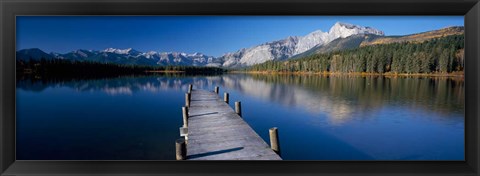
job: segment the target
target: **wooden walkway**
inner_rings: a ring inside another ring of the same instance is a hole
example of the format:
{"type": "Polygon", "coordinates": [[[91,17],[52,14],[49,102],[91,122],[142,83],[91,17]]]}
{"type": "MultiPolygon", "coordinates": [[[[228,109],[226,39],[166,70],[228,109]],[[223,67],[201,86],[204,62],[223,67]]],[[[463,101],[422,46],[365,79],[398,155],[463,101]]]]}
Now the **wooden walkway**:
{"type": "Polygon", "coordinates": [[[202,90],[192,90],[189,110],[188,127],[188,138],[186,146],[187,152],[187,160],[281,160],[281,157],[273,151],[267,143],[238,115],[234,111],[231,107],[220,98],[220,96],[213,92],[202,90]]]}

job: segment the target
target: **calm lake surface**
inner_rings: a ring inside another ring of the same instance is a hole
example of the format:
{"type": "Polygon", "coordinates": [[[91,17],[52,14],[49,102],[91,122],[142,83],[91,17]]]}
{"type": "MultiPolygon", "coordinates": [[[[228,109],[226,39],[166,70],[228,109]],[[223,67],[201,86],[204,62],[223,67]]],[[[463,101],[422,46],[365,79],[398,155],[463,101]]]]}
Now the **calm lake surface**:
{"type": "Polygon", "coordinates": [[[431,78],[332,76],[305,75],[301,76],[287,75],[261,75],[227,74],[218,76],[171,76],[161,75],[141,77],[127,77],[108,79],[48,82],[26,80],[17,82],[17,159],[22,160],[175,160],[175,140],[180,137],[178,128],[182,125],[182,117],[181,108],[184,104],[184,96],[189,84],[193,84],[195,89],[213,90],[213,86],[220,86],[220,92],[230,92],[230,107],[237,101],[242,101],[243,118],[265,141],[269,141],[268,128],[278,127],[281,147],[281,157],[286,160],[464,160],[464,82],[462,78],[431,78]]]}

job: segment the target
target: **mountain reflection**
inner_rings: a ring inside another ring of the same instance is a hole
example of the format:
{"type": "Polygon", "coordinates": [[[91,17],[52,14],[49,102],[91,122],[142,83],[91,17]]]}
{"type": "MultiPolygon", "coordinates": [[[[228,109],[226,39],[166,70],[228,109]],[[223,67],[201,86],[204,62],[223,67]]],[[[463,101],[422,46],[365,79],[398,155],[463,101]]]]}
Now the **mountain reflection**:
{"type": "Polygon", "coordinates": [[[291,91],[295,90],[296,102],[304,102],[301,104],[311,111],[326,113],[332,123],[341,123],[348,120],[353,117],[352,113],[357,113],[356,117],[360,117],[367,118],[372,116],[368,114],[358,114],[361,113],[372,113],[371,109],[379,109],[386,106],[399,107],[406,107],[413,110],[417,109],[439,113],[440,117],[448,117],[450,112],[463,113],[464,105],[464,84],[462,78],[409,78],[401,77],[393,78],[374,76],[375,77],[341,76],[326,77],[318,76],[281,76],[271,77],[258,75],[253,77],[260,80],[269,80],[269,82],[275,82],[286,85],[296,85],[295,88],[285,88],[291,91]]]}
{"type": "Polygon", "coordinates": [[[349,120],[354,117],[361,117],[366,118],[370,117],[368,113],[373,113],[368,109],[378,109],[388,106],[398,107],[400,106],[409,108],[413,110],[433,111],[435,113],[439,113],[440,117],[446,117],[451,113],[463,114],[464,104],[464,85],[463,78],[449,78],[445,77],[425,78],[388,77],[374,76],[367,77],[355,76],[329,76],[307,75],[267,75],[260,74],[256,75],[229,75],[223,76],[220,82],[223,86],[231,88],[243,92],[241,93],[264,99],[269,102],[273,102],[280,103],[287,107],[299,107],[313,113],[326,115],[330,124],[341,124],[349,120]]]}
{"type": "Polygon", "coordinates": [[[406,107],[414,110],[418,109],[433,112],[445,117],[452,113],[463,114],[464,104],[464,83],[463,78],[448,78],[444,77],[424,78],[389,77],[375,76],[366,77],[356,76],[329,76],[307,75],[257,75],[235,74],[227,74],[218,76],[164,76],[122,77],[110,79],[82,80],[69,81],[41,80],[34,81],[30,80],[17,80],[17,88],[26,91],[40,92],[50,87],[67,87],[82,92],[100,91],[112,95],[132,95],[140,91],[157,92],[167,90],[187,90],[188,84],[193,84],[195,88],[210,89],[214,86],[219,86],[237,91],[244,95],[270,102],[274,102],[286,107],[299,107],[311,113],[325,115],[331,124],[341,124],[353,117],[369,118],[369,114],[358,114],[362,113],[373,113],[368,109],[380,109],[385,106],[400,107],[406,107]]]}

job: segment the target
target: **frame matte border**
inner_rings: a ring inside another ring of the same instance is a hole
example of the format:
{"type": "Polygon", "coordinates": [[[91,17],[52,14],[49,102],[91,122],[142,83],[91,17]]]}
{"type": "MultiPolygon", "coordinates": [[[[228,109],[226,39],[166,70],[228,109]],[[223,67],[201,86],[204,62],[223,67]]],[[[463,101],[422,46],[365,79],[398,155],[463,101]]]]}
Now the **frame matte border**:
{"type": "Polygon", "coordinates": [[[478,119],[480,98],[478,93],[479,73],[480,66],[478,60],[480,56],[479,48],[480,38],[480,4],[478,0],[322,0],[231,0],[164,0],[157,1],[151,0],[106,0],[102,1],[86,0],[16,0],[0,0],[1,17],[0,22],[0,97],[1,101],[0,112],[0,175],[116,175],[120,174],[143,175],[203,175],[222,174],[243,175],[247,174],[264,175],[424,175],[453,175],[478,176],[480,167],[479,132],[480,123],[478,119]],[[465,75],[466,108],[465,113],[465,150],[466,154],[465,161],[421,161],[417,162],[395,161],[337,161],[186,161],[182,162],[172,161],[15,161],[15,19],[15,15],[465,15],[465,54],[466,58],[465,75]]]}

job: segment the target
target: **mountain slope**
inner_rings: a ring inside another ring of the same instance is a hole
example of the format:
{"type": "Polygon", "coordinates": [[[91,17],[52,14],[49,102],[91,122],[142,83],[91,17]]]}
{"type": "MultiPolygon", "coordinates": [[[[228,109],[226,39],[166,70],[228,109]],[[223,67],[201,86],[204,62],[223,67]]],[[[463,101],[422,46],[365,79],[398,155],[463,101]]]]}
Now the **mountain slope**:
{"type": "Polygon", "coordinates": [[[425,32],[416,34],[401,36],[384,36],[367,34],[363,34],[353,35],[349,37],[343,38],[339,38],[325,45],[318,45],[308,50],[303,53],[293,56],[288,59],[296,59],[309,56],[314,54],[331,52],[334,51],[339,51],[348,49],[352,49],[365,46],[383,44],[395,43],[408,42],[414,42],[416,43],[438,38],[454,35],[460,35],[464,33],[464,27],[448,27],[443,29],[425,32]]]}
{"type": "Polygon", "coordinates": [[[154,51],[144,52],[138,51],[131,48],[125,49],[108,48],[100,51],[88,50],[81,49],[63,54],[57,53],[46,53],[37,48],[21,50],[17,52],[17,59],[22,60],[26,60],[33,59],[38,60],[42,58],[49,59],[55,58],[79,61],[90,61],[106,63],[112,63],[132,65],[169,65],[192,66],[208,66],[234,68],[250,66],[270,61],[280,61],[305,57],[318,53],[323,53],[361,47],[370,45],[385,44],[399,42],[419,42],[435,38],[464,33],[464,27],[451,27],[433,31],[403,36],[385,36],[382,31],[369,27],[365,27],[346,23],[336,22],[327,33],[319,30],[310,33],[304,36],[291,36],[284,39],[265,43],[248,48],[244,48],[234,52],[225,54],[219,57],[208,56],[200,53],[189,54],[181,52],[158,52],[154,51]]]}
{"type": "Polygon", "coordinates": [[[458,72],[462,72],[465,64],[464,57],[464,35],[461,34],[457,35],[451,35],[438,38],[434,38],[421,42],[401,42],[385,44],[372,45],[328,53],[321,53],[298,59],[278,62],[272,61],[250,67],[246,70],[265,72],[297,72],[320,73],[367,73],[382,74],[386,73],[393,74],[414,74],[423,73],[428,74],[432,73],[441,75],[458,72]]]}
{"type": "Polygon", "coordinates": [[[50,54],[48,54],[41,50],[37,48],[33,48],[31,49],[23,49],[16,52],[16,55],[17,59],[24,60],[28,60],[30,59],[35,60],[39,60],[43,58],[44,59],[50,59],[54,58],[54,56],[50,54]]]}
{"type": "Polygon", "coordinates": [[[222,65],[224,67],[237,67],[248,66],[265,62],[271,60],[281,60],[286,59],[293,55],[295,51],[295,47],[298,41],[298,37],[289,37],[289,38],[282,40],[267,43],[250,48],[245,48],[238,51],[234,53],[227,53],[219,58],[224,61],[222,65]]]}
{"type": "Polygon", "coordinates": [[[411,35],[399,36],[382,37],[371,41],[367,41],[363,42],[360,46],[364,46],[380,44],[398,43],[401,42],[421,42],[432,39],[437,38],[453,35],[459,35],[464,34],[464,27],[455,26],[453,27],[449,27],[437,30],[414,34],[411,35]]]}
{"type": "Polygon", "coordinates": [[[383,32],[370,27],[366,27],[338,22],[327,32],[323,32],[319,30],[306,35],[307,36],[299,36],[289,37],[285,39],[266,43],[249,48],[245,48],[233,53],[228,53],[221,57],[224,62],[222,66],[225,67],[240,67],[249,66],[272,60],[284,60],[290,58],[290,57],[307,51],[316,46],[327,44],[336,39],[341,38],[345,38],[354,35],[361,34],[384,35],[383,32]]]}
{"type": "Polygon", "coordinates": [[[30,59],[31,55],[34,59],[43,57],[49,59],[54,58],[75,60],[78,61],[92,61],[106,63],[128,64],[149,65],[181,65],[204,66],[229,67],[239,67],[250,66],[272,60],[286,60],[295,55],[301,54],[315,47],[325,45],[339,38],[346,38],[353,35],[366,34],[384,36],[383,32],[370,27],[366,27],[338,22],[332,26],[328,32],[323,32],[319,30],[310,33],[304,36],[291,36],[281,40],[269,42],[248,48],[244,48],[232,53],[228,53],[222,56],[218,57],[207,56],[199,53],[189,54],[178,52],[163,52],[161,53],[152,51],[148,52],[143,52],[137,51],[131,48],[123,49],[108,48],[102,51],[82,50],[82,49],[63,54],[55,53],[48,54],[38,50],[25,50],[17,54],[17,58],[21,60],[26,60],[30,59]],[[37,53],[39,54],[28,54],[30,53],[37,53]]]}
{"type": "Polygon", "coordinates": [[[102,51],[84,50],[83,49],[77,50],[63,54],[53,53],[48,54],[37,48],[33,48],[31,49],[24,49],[17,52],[17,60],[29,60],[31,59],[38,60],[42,58],[49,59],[68,59],[74,61],[89,61],[105,63],[112,63],[128,65],[161,65],[202,66],[218,66],[221,64],[214,62],[218,62],[216,58],[199,53],[189,54],[186,53],[170,52],[159,53],[152,51],[144,53],[130,48],[126,49],[122,49],[108,48],[102,51]]]}
{"type": "Polygon", "coordinates": [[[351,49],[358,48],[363,42],[374,40],[378,38],[381,38],[381,36],[368,34],[360,34],[356,35],[350,36],[346,38],[339,38],[325,45],[318,45],[300,54],[293,56],[288,59],[295,59],[309,56],[315,54],[320,53],[324,53],[343,50],[347,49],[351,49]]]}

